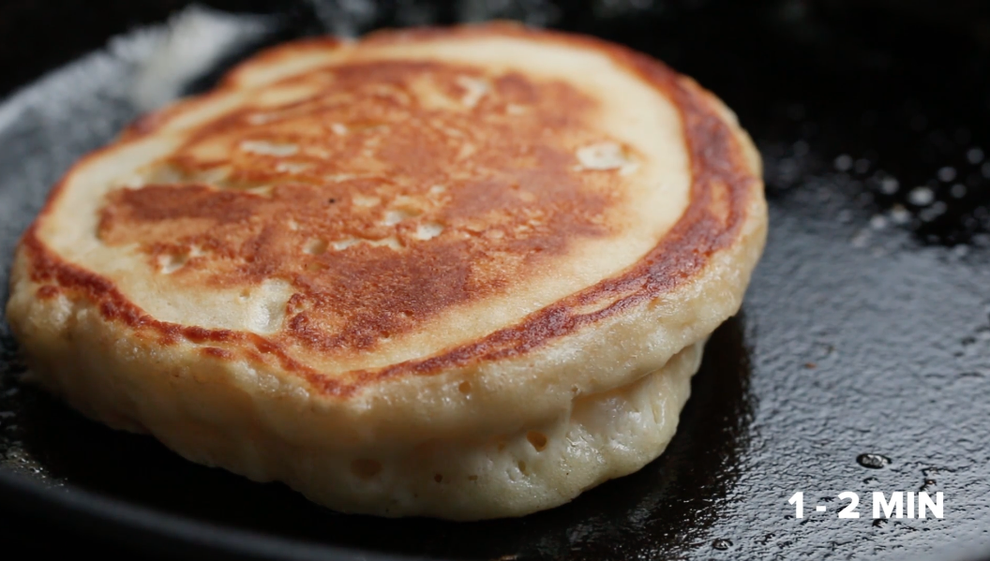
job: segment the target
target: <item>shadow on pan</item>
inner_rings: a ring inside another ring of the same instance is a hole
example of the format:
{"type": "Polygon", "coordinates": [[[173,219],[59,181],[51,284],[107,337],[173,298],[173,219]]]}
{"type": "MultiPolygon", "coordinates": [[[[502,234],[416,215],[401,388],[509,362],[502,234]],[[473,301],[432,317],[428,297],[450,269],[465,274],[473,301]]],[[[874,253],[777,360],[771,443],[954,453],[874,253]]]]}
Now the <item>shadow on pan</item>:
{"type": "MultiPolygon", "coordinates": [[[[759,0],[744,5],[728,1],[583,2],[565,5],[548,2],[386,2],[371,12],[341,8],[347,2],[213,2],[218,8],[255,10],[251,16],[201,11],[186,40],[203,40],[199,63],[141,90],[146,68],[176,46],[162,26],[139,27],[164,18],[186,2],[108,3],[95,23],[88,3],[55,1],[43,15],[19,3],[0,9],[0,24],[38,57],[0,50],[0,59],[11,62],[3,92],[77,56],[94,51],[5,99],[0,115],[0,268],[6,276],[16,238],[40,206],[48,187],[81,154],[104,143],[140,112],[164,97],[205,89],[227,65],[264,44],[328,29],[352,30],[472,17],[510,17],[598,35],[647,51],[695,77],[726,100],[754,136],[764,157],[772,227],[767,250],[747,297],[746,314],[728,322],[712,338],[677,435],[664,456],[635,475],[605,484],[564,507],[517,520],[465,524],[343,516],[316,507],[279,485],[262,485],[184,462],[149,438],[112,432],[85,420],[19,381],[15,344],[4,330],[0,360],[0,502],[7,512],[34,513],[35,523],[3,520],[4,543],[17,542],[17,527],[37,546],[73,551],[86,534],[126,542],[150,555],[233,554],[291,558],[395,555],[440,558],[760,558],[805,555],[844,558],[980,556],[988,546],[984,529],[990,522],[990,452],[985,446],[990,398],[990,210],[990,126],[986,13],[976,2],[947,2],[936,17],[927,17],[926,3],[759,0]],[[944,491],[947,504],[944,520],[872,520],[870,492],[944,491]],[[861,520],[839,520],[837,494],[848,489],[860,494],[861,520]],[[787,499],[798,490],[829,511],[797,520],[787,499]],[[75,541],[52,545],[39,516],[75,528],[75,541]],[[12,21],[45,23],[46,33],[18,32],[12,21]],[[877,470],[856,460],[869,452],[891,460],[877,470]],[[136,27],[102,48],[107,36],[136,27]]],[[[172,28],[191,16],[184,10],[172,28]]]]}

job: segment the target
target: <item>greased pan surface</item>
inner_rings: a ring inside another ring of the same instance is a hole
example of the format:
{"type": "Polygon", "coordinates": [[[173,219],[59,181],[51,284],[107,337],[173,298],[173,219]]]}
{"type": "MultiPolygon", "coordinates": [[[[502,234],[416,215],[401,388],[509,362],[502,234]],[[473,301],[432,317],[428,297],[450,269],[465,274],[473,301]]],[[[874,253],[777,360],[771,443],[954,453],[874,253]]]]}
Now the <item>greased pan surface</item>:
{"type": "MultiPolygon", "coordinates": [[[[756,2],[745,9],[714,0],[705,4],[669,2],[640,12],[559,11],[555,25],[616,40],[659,57],[721,95],[755,137],[765,160],[771,215],[770,239],[741,314],[723,325],[712,338],[677,435],[665,455],[639,473],[601,486],[569,505],[522,519],[466,524],[343,516],[317,508],[278,485],[261,485],[182,461],[149,438],[113,432],[83,419],[20,381],[16,346],[4,330],[0,394],[0,508],[13,518],[43,519],[54,528],[71,528],[153,554],[248,554],[268,558],[356,557],[497,558],[789,558],[980,557],[990,548],[984,529],[990,522],[990,418],[990,265],[986,207],[990,194],[982,150],[989,152],[986,60],[959,29],[943,30],[895,13],[809,4],[804,15],[780,12],[787,2],[756,2]],[[917,491],[944,492],[945,519],[873,521],[870,492],[917,491]],[[859,519],[837,519],[842,490],[860,494],[859,519]],[[806,518],[797,520],[787,500],[796,490],[805,492],[806,518]],[[881,467],[863,457],[877,454],[891,460],[881,467]]],[[[81,154],[106,142],[148,102],[134,91],[155,55],[165,51],[154,25],[134,30],[11,95],[0,106],[0,260],[4,289],[12,248],[58,176],[81,154]]],[[[229,41],[230,49],[193,75],[173,77],[181,92],[206,86],[218,70],[264,44],[319,29],[318,11],[298,9],[275,19],[203,14],[214,41],[229,41]]],[[[457,11],[444,8],[433,16],[453,18],[457,11]]]]}

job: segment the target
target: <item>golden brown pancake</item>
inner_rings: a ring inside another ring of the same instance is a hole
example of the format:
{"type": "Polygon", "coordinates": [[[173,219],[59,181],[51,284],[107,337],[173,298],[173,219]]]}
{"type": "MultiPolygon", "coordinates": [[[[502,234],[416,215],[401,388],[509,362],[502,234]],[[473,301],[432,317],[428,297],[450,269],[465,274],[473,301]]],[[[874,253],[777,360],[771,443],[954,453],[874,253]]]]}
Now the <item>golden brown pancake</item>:
{"type": "Polygon", "coordinates": [[[7,314],[37,379],[81,411],[116,428],[149,432],[187,458],[263,480],[281,480],[326,506],[352,512],[472,519],[519,515],[560,504],[604,480],[634,471],[657,456],[671,439],[707,334],[737,310],[765,239],[766,219],[758,155],[732,114],[712,95],[653,59],[594,39],[499,24],[376,33],[358,42],[319,39],[292,43],[261,53],[232,71],[213,92],[174,104],[133,124],[117,142],[82,159],[64,177],[19,245],[7,314]]]}

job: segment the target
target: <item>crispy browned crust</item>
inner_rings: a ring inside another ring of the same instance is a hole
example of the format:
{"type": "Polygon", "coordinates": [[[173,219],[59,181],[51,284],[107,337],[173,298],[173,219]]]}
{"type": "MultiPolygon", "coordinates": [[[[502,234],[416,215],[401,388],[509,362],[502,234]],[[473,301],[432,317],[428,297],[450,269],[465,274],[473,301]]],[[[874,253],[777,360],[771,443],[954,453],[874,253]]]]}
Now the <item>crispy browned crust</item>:
{"type": "MultiPolygon", "coordinates": [[[[657,298],[692,279],[707,264],[714,253],[736,242],[750,202],[762,186],[737,135],[706,92],[658,61],[616,45],[589,38],[499,24],[482,26],[380,32],[363,39],[371,43],[428,41],[452,36],[507,35],[596,49],[655,86],[672,101],[681,114],[692,176],[690,204],[673,228],[644,258],[620,275],[608,279],[531,314],[520,323],[428,358],[408,361],[377,370],[352,372],[346,379],[327,376],[289,356],[284,339],[243,332],[187,326],[155,320],[124,296],[109,279],[66,262],[49,250],[37,235],[37,220],[26,232],[21,243],[27,255],[32,281],[45,284],[37,291],[38,298],[49,298],[64,290],[81,295],[96,303],[105,320],[125,323],[140,336],[155,339],[166,346],[184,340],[205,345],[200,351],[209,356],[232,360],[240,358],[277,365],[306,379],[311,387],[330,396],[346,397],[375,382],[403,375],[428,375],[474,363],[517,356],[634,306],[657,298]]],[[[338,44],[333,38],[299,42],[263,53],[252,61],[276,59],[306,49],[338,44]]],[[[170,118],[169,109],[137,120],[125,133],[125,139],[153,132],[170,118]]],[[[221,205],[223,212],[248,212],[272,203],[271,199],[242,197],[237,202],[209,201],[209,205],[221,205]]],[[[164,204],[119,200],[113,208],[118,214],[151,212],[151,206],[164,204]]],[[[580,212],[591,213],[591,209],[604,206],[598,191],[573,205],[580,212]]],[[[38,220],[49,214],[64,186],[65,178],[53,190],[38,220]]],[[[104,216],[100,234],[112,240],[115,217],[104,216]]],[[[216,91],[221,92],[236,85],[241,70],[235,69],[216,91]]],[[[379,321],[376,330],[401,329],[401,324],[379,321]]],[[[77,166],[104,153],[107,148],[84,157],[77,166]]],[[[416,312],[425,313],[438,302],[428,301],[416,312]]],[[[184,196],[196,199],[197,186],[190,186],[184,196]]],[[[374,324],[374,309],[360,318],[374,324]]],[[[346,343],[360,346],[364,340],[358,337],[346,343]]],[[[265,274],[264,266],[250,274],[265,274]]],[[[333,349],[325,340],[323,349],[333,349]]],[[[191,211],[185,206],[178,213],[191,211]]]]}
{"type": "Polygon", "coordinates": [[[574,168],[574,149],[601,140],[601,133],[586,123],[599,104],[569,83],[532,79],[513,71],[490,76],[471,66],[434,61],[372,60],[333,64],[330,71],[309,72],[276,82],[283,88],[305,88],[305,98],[265,110],[248,103],[188,131],[185,142],[155,164],[173,182],[111,192],[100,212],[98,236],[108,246],[139,244],[150,266],[179,259],[183,266],[170,274],[175,284],[252,287],[272,278],[287,280],[294,287],[277,343],[293,344],[327,358],[373,350],[456,305],[480,301],[531,275],[578,240],[607,236],[616,226],[607,216],[623,192],[615,186],[619,172],[574,168]],[[490,84],[491,92],[468,107],[457,99],[468,94],[464,79],[490,84]],[[246,152],[238,146],[252,143],[290,148],[288,155],[246,152]]]}

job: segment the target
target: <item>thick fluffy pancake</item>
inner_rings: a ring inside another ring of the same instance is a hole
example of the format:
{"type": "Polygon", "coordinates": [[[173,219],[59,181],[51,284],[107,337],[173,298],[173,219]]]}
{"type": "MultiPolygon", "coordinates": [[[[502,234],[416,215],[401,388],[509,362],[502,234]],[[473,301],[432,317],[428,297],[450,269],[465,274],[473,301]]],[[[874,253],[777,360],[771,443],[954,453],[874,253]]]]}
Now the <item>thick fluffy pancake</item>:
{"type": "Polygon", "coordinates": [[[120,428],[146,430],[191,459],[262,479],[282,479],[323,504],[352,511],[478,518],[520,514],[566,501],[590,485],[637,468],[657,455],[671,436],[702,339],[737,309],[764,242],[766,220],[757,154],[731,115],[714,97],[655,61],[599,41],[505,26],[380,33],[355,44],[321,40],[290,44],[259,55],[234,71],[215,92],[176,104],[137,122],[120,141],[80,161],[55,189],[37,222],[26,232],[16,260],[8,316],[39,379],[87,414],[120,428]],[[626,403],[668,403],[648,437],[629,436],[632,461],[607,453],[608,439],[589,438],[584,449],[568,432],[582,403],[607,403],[617,435],[641,421],[626,403]],[[508,445],[490,463],[472,461],[491,440],[533,432],[547,439],[526,440],[528,460],[508,445]],[[495,466],[515,465],[511,484],[495,466]],[[656,380],[683,380],[658,393],[656,380]]]}

